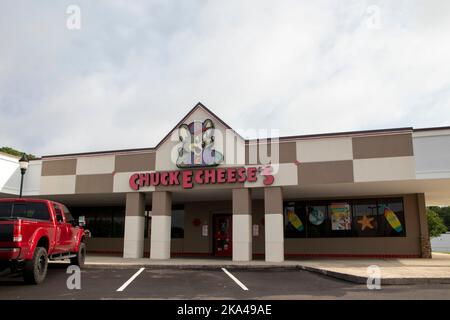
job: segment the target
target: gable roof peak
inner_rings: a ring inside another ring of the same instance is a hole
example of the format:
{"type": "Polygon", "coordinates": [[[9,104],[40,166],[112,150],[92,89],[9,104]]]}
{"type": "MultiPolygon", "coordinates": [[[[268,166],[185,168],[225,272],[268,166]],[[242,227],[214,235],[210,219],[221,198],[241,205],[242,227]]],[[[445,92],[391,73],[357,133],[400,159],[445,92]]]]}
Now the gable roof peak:
{"type": "Polygon", "coordinates": [[[168,134],[160,141],[156,147],[156,149],[163,143],[165,142],[172,133],[175,130],[189,118],[193,113],[199,109],[203,110],[210,115],[216,120],[220,122],[226,129],[230,129],[238,135],[241,139],[245,140],[226,123],[219,117],[213,112],[203,104],[201,102],[197,102],[197,104],[184,116],[172,130],[170,130],[168,134]]]}

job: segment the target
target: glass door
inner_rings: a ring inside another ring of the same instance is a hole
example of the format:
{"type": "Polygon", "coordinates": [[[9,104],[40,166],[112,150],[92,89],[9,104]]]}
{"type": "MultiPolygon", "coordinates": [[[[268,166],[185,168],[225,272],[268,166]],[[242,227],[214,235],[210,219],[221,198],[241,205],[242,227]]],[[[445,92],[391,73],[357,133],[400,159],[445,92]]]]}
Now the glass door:
{"type": "Polygon", "coordinates": [[[213,223],[214,229],[213,237],[214,245],[214,256],[227,256],[232,257],[232,215],[219,214],[221,215],[214,215],[213,217],[214,225],[213,223]]]}

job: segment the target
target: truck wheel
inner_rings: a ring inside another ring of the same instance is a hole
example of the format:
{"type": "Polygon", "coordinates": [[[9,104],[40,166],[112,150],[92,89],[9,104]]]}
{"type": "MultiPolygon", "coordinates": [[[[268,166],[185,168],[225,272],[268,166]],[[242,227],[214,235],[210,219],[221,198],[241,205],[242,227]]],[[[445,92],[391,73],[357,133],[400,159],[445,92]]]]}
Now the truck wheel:
{"type": "Polygon", "coordinates": [[[84,242],[81,242],[79,246],[79,248],[76,257],[70,259],[70,261],[72,265],[76,265],[80,267],[83,267],[85,262],[86,250],[86,246],[84,242]]]}
{"type": "Polygon", "coordinates": [[[46,248],[41,247],[37,247],[34,252],[32,260],[25,262],[23,274],[24,279],[26,283],[33,284],[39,284],[44,281],[47,273],[48,261],[48,257],[46,248]]]}

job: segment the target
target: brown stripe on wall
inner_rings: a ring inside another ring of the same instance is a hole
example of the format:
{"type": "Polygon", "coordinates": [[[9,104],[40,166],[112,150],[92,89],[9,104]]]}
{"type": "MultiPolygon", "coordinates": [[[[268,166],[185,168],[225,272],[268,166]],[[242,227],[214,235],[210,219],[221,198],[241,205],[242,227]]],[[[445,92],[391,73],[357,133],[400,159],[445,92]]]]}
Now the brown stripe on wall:
{"type": "Polygon", "coordinates": [[[341,183],[352,182],[354,181],[353,174],[353,160],[344,160],[342,161],[312,162],[310,163],[301,163],[298,167],[298,173],[299,185],[323,184],[332,183],[341,183]]]}
{"type": "Polygon", "coordinates": [[[75,193],[113,193],[113,174],[94,174],[92,175],[77,175],[76,178],[75,193]]]}
{"type": "Polygon", "coordinates": [[[125,215],[128,216],[144,216],[145,212],[145,193],[133,192],[131,193],[127,193],[126,198],[126,208],[125,215]]]}
{"type": "Polygon", "coordinates": [[[280,160],[279,163],[293,163],[297,160],[296,143],[297,142],[286,142],[284,143],[279,143],[279,156],[280,160]]]}
{"type": "MultiPolygon", "coordinates": [[[[245,147],[245,164],[250,165],[248,164],[256,164],[254,163],[253,163],[255,160],[253,159],[257,159],[257,156],[253,155],[252,158],[252,163],[251,163],[250,162],[250,152],[258,152],[257,145],[250,145],[246,144],[245,147]]],[[[255,161],[257,162],[258,162],[257,160],[255,161]]]]}
{"type": "Polygon", "coordinates": [[[171,216],[172,208],[172,195],[170,192],[162,191],[156,191],[152,193],[152,216],[171,216]]]}
{"type": "Polygon", "coordinates": [[[41,174],[43,176],[47,176],[68,175],[72,175],[76,174],[76,166],[77,160],[75,159],[65,159],[63,160],[46,160],[42,161],[42,165],[41,174]]]}
{"type": "Polygon", "coordinates": [[[247,188],[243,188],[239,189],[233,189],[232,192],[232,199],[233,207],[232,211],[233,215],[250,215],[252,214],[251,205],[252,202],[251,197],[251,190],[247,188]]]}
{"type": "MultiPolygon", "coordinates": [[[[272,148],[272,145],[269,140],[267,144],[267,151],[261,151],[267,155],[262,155],[262,157],[267,156],[272,163],[294,163],[297,157],[296,150],[296,142],[287,142],[277,143],[278,149],[278,155],[274,157],[272,154],[272,149],[276,150],[276,148],[272,148]],[[278,159],[278,161],[275,160],[278,159]]],[[[261,146],[259,143],[255,145],[246,145],[245,150],[246,154],[245,155],[245,160],[247,165],[251,165],[255,163],[250,163],[250,159],[254,159],[256,157],[258,165],[262,164],[259,153],[260,147],[261,146]],[[250,156],[250,152],[256,152],[256,155],[250,156]]]]}
{"type": "Polygon", "coordinates": [[[283,212],[283,198],[282,191],[281,187],[267,187],[265,188],[264,189],[264,209],[266,214],[282,214],[283,212]]]}
{"type": "Polygon", "coordinates": [[[381,158],[384,157],[392,157],[413,156],[413,151],[412,134],[408,133],[408,134],[385,135],[362,137],[352,137],[353,153],[354,159],[381,158]]]}
{"type": "Polygon", "coordinates": [[[116,155],[115,162],[115,172],[125,172],[144,171],[148,171],[155,170],[155,159],[156,153],[152,152],[152,153],[127,154],[120,155],[116,155]]]}

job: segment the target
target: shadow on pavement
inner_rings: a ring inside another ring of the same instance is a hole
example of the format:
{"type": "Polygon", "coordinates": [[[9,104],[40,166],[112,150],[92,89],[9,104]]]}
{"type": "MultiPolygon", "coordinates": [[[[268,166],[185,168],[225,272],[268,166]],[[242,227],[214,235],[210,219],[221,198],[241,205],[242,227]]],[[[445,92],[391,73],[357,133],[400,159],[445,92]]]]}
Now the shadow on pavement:
{"type": "MultiPolygon", "coordinates": [[[[28,286],[28,284],[27,284],[23,281],[22,272],[14,272],[13,274],[9,268],[2,271],[0,271],[0,287],[3,286],[28,286]]],[[[60,262],[56,263],[49,263],[48,266],[48,272],[52,272],[52,270],[66,270],[70,264],[68,263],[63,263],[60,262]]],[[[64,272],[62,271],[56,271],[59,272],[64,272]]]]}

